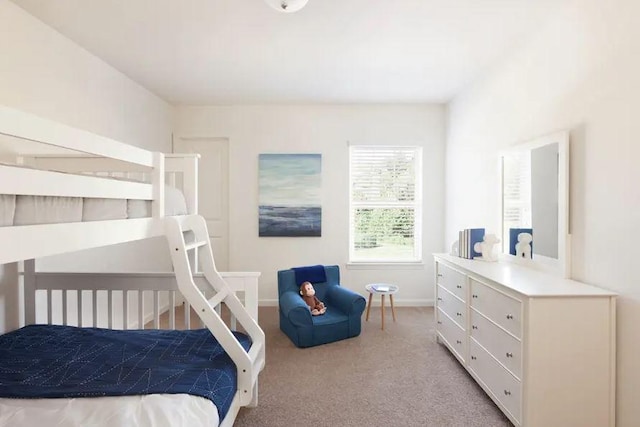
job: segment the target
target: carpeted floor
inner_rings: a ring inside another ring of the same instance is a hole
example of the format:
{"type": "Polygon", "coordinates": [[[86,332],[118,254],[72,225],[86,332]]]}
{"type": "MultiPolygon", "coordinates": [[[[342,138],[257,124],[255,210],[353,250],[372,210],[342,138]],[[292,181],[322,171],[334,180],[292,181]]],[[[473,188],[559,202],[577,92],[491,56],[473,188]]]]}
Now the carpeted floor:
{"type": "Polygon", "coordinates": [[[385,320],[385,331],[380,330],[380,308],[372,308],[369,322],[363,321],[363,331],[359,337],[307,349],[297,349],[279,329],[277,308],[273,307],[261,307],[259,313],[259,322],[266,334],[266,366],[259,379],[259,407],[241,409],[234,426],[241,427],[384,427],[398,426],[469,427],[489,427],[512,426],[507,419],[448,351],[434,340],[433,308],[397,308],[397,322],[393,323],[389,312],[385,320]]]}

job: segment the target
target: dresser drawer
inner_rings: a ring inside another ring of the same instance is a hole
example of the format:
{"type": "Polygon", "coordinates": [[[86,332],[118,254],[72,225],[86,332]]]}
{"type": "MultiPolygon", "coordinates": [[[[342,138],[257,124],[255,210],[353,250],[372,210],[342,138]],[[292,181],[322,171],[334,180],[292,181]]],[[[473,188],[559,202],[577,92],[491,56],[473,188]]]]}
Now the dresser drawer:
{"type": "Polygon", "coordinates": [[[451,350],[455,353],[462,362],[464,362],[466,355],[466,350],[467,340],[465,331],[463,330],[444,313],[441,309],[437,309],[437,321],[436,330],[446,342],[451,350]]]}
{"type": "Polygon", "coordinates": [[[437,292],[436,305],[450,317],[460,327],[464,330],[466,330],[466,304],[444,288],[438,285],[437,288],[437,292]]]}
{"type": "Polygon", "coordinates": [[[467,286],[466,275],[462,273],[452,269],[441,263],[437,263],[437,284],[445,288],[457,296],[463,301],[466,301],[467,297],[467,286]]]}
{"type": "Polygon", "coordinates": [[[471,336],[517,377],[521,380],[522,364],[522,347],[520,341],[502,329],[482,315],[472,309],[470,315],[471,331],[471,336]]]}
{"type": "Polygon", "coordinates": [[[471,298],[470,303],[471,307],[475,309],[518,338],[522,337],[521,329],[522,305],[520,301],[475,280],[471,278],[471,298]]]}
{"type": "Polygon", "coordinates": [[[514,418],[519,424],[521,419],[521,382],[512,375],[481,346],[472,338],[470,340],[470,353],[469,368],[490,391],[493,395],[514,418]]]}

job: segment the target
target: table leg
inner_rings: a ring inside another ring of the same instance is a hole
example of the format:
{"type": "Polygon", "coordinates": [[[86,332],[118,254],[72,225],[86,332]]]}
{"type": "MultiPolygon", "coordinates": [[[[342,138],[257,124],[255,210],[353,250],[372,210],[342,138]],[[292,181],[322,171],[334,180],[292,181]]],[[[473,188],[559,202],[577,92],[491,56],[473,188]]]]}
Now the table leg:
{"type": "Polygon", "coordinates": [[[393,294],[391,294],[390,297],[390,301],[392,312],[393,319],[394,323],[396,321],[396,317],[394,305],[393,294]]]}
{"type": "Polygon", "coordinates": [[[383,331],[384,329],[384,312],[385,298],[385,294],[381,295],[382,302],[381,303],[382,328],[383,331]]]}
{"type": "Polygon", "coordinates": [[[366,317],[366,321],[368,321],[369,317],[370,310],[372,302],[372,297],[373,295],[374,294],[370,293],[367,308],[366,317]]]}

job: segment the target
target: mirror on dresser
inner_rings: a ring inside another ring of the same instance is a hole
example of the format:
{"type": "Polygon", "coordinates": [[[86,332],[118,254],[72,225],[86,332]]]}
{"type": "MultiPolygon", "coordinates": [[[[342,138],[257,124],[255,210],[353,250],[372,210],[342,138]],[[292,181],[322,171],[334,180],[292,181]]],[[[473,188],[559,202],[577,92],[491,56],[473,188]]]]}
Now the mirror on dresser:
{"type": "Polygon", "coordinates": [[[504,259],[525,264],[533,268],[543,269],[564,278],[570,278],[569,203],[569,133],[565,131],[544,136],[515,146],[503,152],[501,156],[502,172],[502,249],[504,259]]]}

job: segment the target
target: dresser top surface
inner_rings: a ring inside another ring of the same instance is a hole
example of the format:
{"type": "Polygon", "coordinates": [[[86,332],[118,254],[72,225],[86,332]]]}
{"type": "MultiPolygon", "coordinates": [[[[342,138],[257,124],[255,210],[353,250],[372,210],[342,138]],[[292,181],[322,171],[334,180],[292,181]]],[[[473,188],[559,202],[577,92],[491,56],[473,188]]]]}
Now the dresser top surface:
{"type": "Polygon", "coordinates": [[[434,254],[436,260],[443,261],[454,267],[459,267],[469,272],[485,278],[504,286],[524,295],[534,297],[556,297],[563,296],[568,297],[591,296],[616,296],[617,294],[608,290],[569,279],[559,278],[544,272],[506,261],[490,262],[471,260],[445,254],[434,254]]]}

